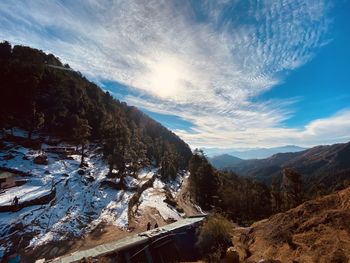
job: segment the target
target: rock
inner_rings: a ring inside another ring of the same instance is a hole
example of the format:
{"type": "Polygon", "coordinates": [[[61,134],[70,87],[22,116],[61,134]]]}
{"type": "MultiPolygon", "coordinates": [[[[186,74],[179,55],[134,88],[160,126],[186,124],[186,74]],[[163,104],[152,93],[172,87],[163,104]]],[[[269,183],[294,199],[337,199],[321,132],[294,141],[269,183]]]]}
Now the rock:
{"type": "Polygon", "coordinates": [[[6,155],[2,157],[4,161],[5,160],[10,160],[14,158],[15,157],[11,154],[7,154],[9,155],[6,155]]]}
{"type": "Polygon", "coordinates": [[[95,181],[94,177],[90,176],[89,176],[85,179],[87,179],[87,181],[91,183],[91,182],[95,181]]]}
{"type": "Polygon", "coordinates": [[[224,262],[231,263],[239,263],[240,261],[238,252],[232,247],[229,247],[226,252],[225,259],[224,257],[224,262]]]}
{"type": "Polygon", "coordinates": [[[48,159],[47,155],[41,154],[43,155],[38,155],[38,156],[34,158],[34,163],[36,164],[43,165],[47,165],[48,163],[48,159]]]}
{"type": "Polygon", "coordinates": [[[79,169],[78,172],[79,175],[84,175],[85,173],[85,171],[81,169],[79,169]]]}
{"type": "Polygon", "coordinates": [[[49,170],[45,170],[44,174],[49,175],[50,173],[50,171],[49,170]]]}

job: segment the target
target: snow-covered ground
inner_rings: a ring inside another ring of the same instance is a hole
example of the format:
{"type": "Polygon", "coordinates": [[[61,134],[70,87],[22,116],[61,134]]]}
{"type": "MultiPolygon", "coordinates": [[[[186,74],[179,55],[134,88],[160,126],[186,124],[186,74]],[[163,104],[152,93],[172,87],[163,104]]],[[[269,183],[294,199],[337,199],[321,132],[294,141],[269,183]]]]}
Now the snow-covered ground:
{"type": "Polygon", "coordinates": [[[8,189],[5,193],[1,194],[0,195],[0,206],[2,206],[11,205],[16,195],[19,199],[21,203],[22,202],[32,200],[41,197],[50,193],[52,189],[48,186],[44,185],[39,181],[31,180],[24,185],[8,189]]]}
{"type": "Polygon", "coordinates": [[[165,198],[165,191],[164,189],[165,185],[158,179],[157,178],[153,185],[153,188],[149,188],[142,193],[140,200],[140,204],[138,208],[140,214],[141,213],[142,215],[142,211],[147,207],[151,207],[157,209],[160,214],[164,220],[172,219],[177,220],[181,218],[181,216],[175,209],[164,202],[165,198]]]}
{"type": "MultiPolygon", "coordinates": [[[[23,185],[11,188],[0,194],[0,206],[10,204],[15,196],[19,196],[21,202],[39,197],[48,194],[54,186],[56,190],[56,197],[50,203],[43,205],[37,205],[24,208],[16,212],[0,212],[0,260],[5,249],[21,244],[14,244],[13,235],[22,236],[29,233],[32,238],[29,243],[29,247],[35,247],[52,241],[63,240],[72,237],[79,237],[88,233],[101,223],[113,224],[121,228],[128,228],[128,201],[135,192],[131,191],[117,190],[107,187],[101,187],[101,182],[106,179],[108,167],[96,147],[90,147],[86,161],[89,167],[85,169],[85,175],[79,175],[80,156],[74,154],[71,159],[61,159],[57,154],[48,153],[48,165],[33,164],[33,159],[40,154],[40,151],[35,151],[10,143],[6,143],[8,147],[4,150],[0,150],[0,167],[6,167],[25,172],[31,175],[21,178],[28,181],[23,185]],[[4,156],[11,154],[15,158],[8,160],[4,160],[4,156]]],[[[154,188],[150,188],[144,191],[141,197],[139,209],[141,210],[147,206],[156,208],[165,220],[170,218],[179,219],[180,215],[175,209],[163,202],[165,198],[165,185],[157,178],[154,184],[154,188]]],[[[133,187],[142,184],[153,176],[157,169],[146,168],[140,171],[137,179],[129,176],[126,179],[128,186],[133,187]]],[[[166,187],[175,193],[181,183],[176,182],[166,187]]],[[[43,144],[43,148],[48,146],[43,144]]]]}

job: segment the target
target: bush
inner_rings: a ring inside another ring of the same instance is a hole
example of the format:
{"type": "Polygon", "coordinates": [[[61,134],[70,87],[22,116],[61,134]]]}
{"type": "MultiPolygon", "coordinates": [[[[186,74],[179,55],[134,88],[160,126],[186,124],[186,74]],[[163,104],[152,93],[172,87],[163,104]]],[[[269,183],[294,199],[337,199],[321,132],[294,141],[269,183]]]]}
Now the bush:
{"type": "Polygon", "coordinates": [[[217,262],[225,255],[226,249],[232,245],[231,237],[230,233],[232,226],[230,222],[226,218],[219,214],[213,214],[215,215],[210,215],[206,222],[202,226],[199,231],[196,245],[199,249],[205,260],[209,262],[217,262]]]}

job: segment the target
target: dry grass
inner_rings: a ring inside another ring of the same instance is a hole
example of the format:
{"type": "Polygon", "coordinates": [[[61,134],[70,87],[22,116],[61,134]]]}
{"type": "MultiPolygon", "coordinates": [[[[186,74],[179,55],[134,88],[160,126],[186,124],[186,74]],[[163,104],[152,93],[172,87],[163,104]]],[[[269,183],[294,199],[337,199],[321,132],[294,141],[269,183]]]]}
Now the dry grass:
{"type": "Polygon", "coordinates": [[[337,262],[341,263],[350,261],[350,187],[343,191],[310,201],[286,212],[277,214],[267,219],[255,223],[249,228],[236,228],[234,231],[234,241],[235,247],[243,262],[257,262],[262,259],[273,259],[282,262],[317,262],[322,263],[337,262]]]}

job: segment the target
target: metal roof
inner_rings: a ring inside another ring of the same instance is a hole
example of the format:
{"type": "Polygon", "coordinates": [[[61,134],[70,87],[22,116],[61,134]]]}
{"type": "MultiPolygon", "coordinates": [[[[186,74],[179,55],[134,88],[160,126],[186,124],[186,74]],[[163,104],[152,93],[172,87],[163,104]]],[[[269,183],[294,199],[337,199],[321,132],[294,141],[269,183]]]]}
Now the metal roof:
{"type": "Polygon", "coordinates": [[[173,231],[180,228],[192,225],[201,221],[205,218],[205,215],[201,216],[189,217],[167,225],[128,237],[122,239],[117,241],[100,245],[90,249],[78,251],[71,253],[71,254],[47,261],[45,262],[60,263],[67,263],[74,262],[80,260],[84,258],[101,256],[124,249],[129,247],[147,242],[150,239],[173,231]]]}

